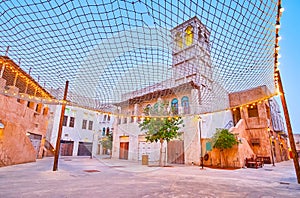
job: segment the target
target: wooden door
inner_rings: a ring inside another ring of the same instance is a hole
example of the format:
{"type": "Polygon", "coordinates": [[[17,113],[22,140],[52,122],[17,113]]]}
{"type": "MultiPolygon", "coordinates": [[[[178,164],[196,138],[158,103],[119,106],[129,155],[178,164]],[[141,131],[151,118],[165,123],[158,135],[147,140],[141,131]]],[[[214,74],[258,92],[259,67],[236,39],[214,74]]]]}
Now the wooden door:
{"type": "Polygon", "coordinates": [[[128,154],[129,142],[120,142],[119,158],[120,159],[124,159],[128,160],[128,154]]]}
{"type": "Polygon", "coordinates": [[[142,159],[142,155],[148,155],[149,159],[150,162],[150,158],[151,152],[152,150],[153,152],[152,145],[150,142],[146,142],[142,141],[144,142],[139,142],[138,145],[138,160],[141,161],[142,159]]]}
{"type": "Polygon", "coordinates": [[[92,143],[86,142],[79,142],[78,151],[78,156],[91,156],[92,147],[92,143]]]}
{"type": "Polygon", "coordinates": [[[72,141],[66,141],[62,140],[61,142],[60,149],[60,155],[63,156],[72,156],[73,154],[73,146],[74,142],[72,141]]]}
{"type": "Polygon", "coordinates": [[[241,115],[240,108],[236,108],[233,112],[232,110],[233,116],[234,125],[236,125],[241,118],[241,115]]]}
{"type": "Polygon", "coordinates": [[[176,140],[168,142],[167,149],[167,153],[168,163],[180,164],[184,164],[184,141],[176,140]]]}

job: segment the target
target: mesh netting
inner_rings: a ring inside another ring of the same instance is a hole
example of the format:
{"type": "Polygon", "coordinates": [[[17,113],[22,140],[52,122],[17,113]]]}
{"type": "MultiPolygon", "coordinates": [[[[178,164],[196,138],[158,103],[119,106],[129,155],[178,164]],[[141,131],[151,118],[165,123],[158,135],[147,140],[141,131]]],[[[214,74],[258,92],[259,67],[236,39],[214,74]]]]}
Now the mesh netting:
{"type": "MultiPolygon", "coordinates": [[[[276,32],[275,25],[278,14],[278,4],[272,0],[264,1],[239,0],[175,1],[143,0],[132,1],[0,1],[0,54],[9,57],[58,100],[62,99],[65,82],[70,81],[68,99],[72,104],[94,109],[103,109],[115,104],[120,105],[131,105],[154,101],[159,97],[172,98],[190,93],[189,97],[191,106],[195,106],[193,113],[212,112],[229,108],[228,93],[230,93],[266,85],[272,96],[276,91],[274,80],[274,49],[276,32]]],[[[7,81],[8,85],[13,84],[15,75],[6,75],[12,78],[7,81]]],[[[33,95],[36,93],[32,92],[27,94],[33,95]]],[[[115,111],[111,107],[108,111],[115,111]]]]}

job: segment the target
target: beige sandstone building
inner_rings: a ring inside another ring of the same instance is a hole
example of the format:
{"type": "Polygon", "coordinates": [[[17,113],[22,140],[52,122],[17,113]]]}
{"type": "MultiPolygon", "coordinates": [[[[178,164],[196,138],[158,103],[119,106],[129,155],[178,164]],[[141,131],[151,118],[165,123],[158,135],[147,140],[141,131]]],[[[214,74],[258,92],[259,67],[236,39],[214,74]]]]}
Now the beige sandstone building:
{"type": "Polygon", "coordinates": [[[274,99],[268,99],[271,94],[265,86],[258,87],[240,92],[228,94],[219,85],[214,82],[211,66],[209,32],[196,16],[171,30],[174,45],[172,52],[172,78],[137,91],[127,93],[122,96],[122,102],[117,104],[119,117],[115,119],[112,158],[140,161],[143,155],[147,155],[150,162],[158,162],[160,143],[146,143],[145,135],[137,125],[145,119],[143,111],[148,106],[155,107],[160,102],[168,104],[170,108],[174,108],[176,113],[182,117],[184,122],[179,131],[181,137],[164,144],[164,160],[169,163],[190,164],[200,164],[200,158],[204,156],[204,165],[209,166],[216,166],[225,165],[231,167],[244,167],[246,158],[255,157],[261,157],[266,163],[279,162],[288,159],[287,147],[287,139],[284,129],[284,125],[280,114],[278,105],[274,99]],[[231,149],[223,151],[221,158],[220,152],[211,145],[210,140],[217,128],[228,128],[235,136],[239,143],[231,149]],[[214,113],[204,113],[212,111],[212,106],[218,105],[219,101],[230,110],[214,113]]]}
{"type": "Polygon", "coordinates": [[[24,71],[13,61],[6,56],[2,56],[0,59],[0,118],[1,125],[0,134],[0,167],[5,166],[22,163],[35,161],[37,158],[41,158],[42,156],[47,154],[47,150],[45,147],[45,140],[48,121],[48,107],[41,102],[41,98],[51,100],[52,96],[45,90],[29,75],[24,71]]]}

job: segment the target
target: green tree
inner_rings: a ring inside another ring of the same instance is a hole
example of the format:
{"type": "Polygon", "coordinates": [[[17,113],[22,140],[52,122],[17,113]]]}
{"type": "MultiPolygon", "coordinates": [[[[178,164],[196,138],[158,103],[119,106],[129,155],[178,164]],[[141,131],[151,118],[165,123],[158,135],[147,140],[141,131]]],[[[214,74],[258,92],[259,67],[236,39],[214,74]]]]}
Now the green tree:
{"type": "Polygon", "coordinates": [[[162,151],[164,141],[168,142],[173,139],[177,137],[178,137],[178,131],[180,128],[180,126],[183,122],[182,118],[178,116],[171,116],[172,114],[167,108],[167,104],[161,103],[159,103],[158,106],[148,108],[144,109],[144,113],[149,116],[145,118],[143,122],[139,124],[139,128],[140,127],[142,131],[145,131],[146,139],[147,141],[154,142],[160,142],[160,152],[159,165],[162,166],[164,165],[163,160],[163,155],[162,157],[163,149],[162,151]]]}
{"type": "Polygon", "coordinates": [[[99,141],[102,146],[103,149],[108,150],[109,148],[110,152],[110,156],[112,153],[112,141],[113,141],[112,139],[113,137],[111,133],[110,132],[107,136],[101,137],[103,138],[99,141]]]}
{"type": "MultiPolygon", "coordinates": [[[[222,165],[222,159],[221,154],[222,156],[222,151],[225,149],[229,149],[233,147],[234,145],[238,144],[234,135],[235,134],[230,133],[228,129],[216,129],[216,133],[214,134],[212,138],[212,142],[213,148],[219,149],[220,151],[220,157],[221,167],[222,165]]],[[[226,161],[226,156],[225,159],[226,161]]]]}

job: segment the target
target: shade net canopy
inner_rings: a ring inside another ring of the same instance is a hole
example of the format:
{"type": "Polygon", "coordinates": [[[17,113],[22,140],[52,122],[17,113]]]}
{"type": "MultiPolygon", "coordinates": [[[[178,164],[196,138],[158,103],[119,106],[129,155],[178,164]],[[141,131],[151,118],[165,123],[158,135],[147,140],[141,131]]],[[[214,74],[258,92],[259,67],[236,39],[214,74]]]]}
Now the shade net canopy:
{"type": "MultiPolygon", "coordinates": [[[[193,113],[215,112],[229,107],[228,94],[261,86],[265,86],[270,90],[269,95],[275,94],[276,90],[274,79],[274,66],[275,26],[278,8],[277,2],[270,0],[263,1],[241,0],[198,0],[188,1],[184,0],[176,1],[147,0],[129,1],[122,0],[108,1],[93,0],[87,1],[71,0],[67,1],[0,1],[0,55],[10,58],[58,100],[62,100],[65,82],[69,80],[68,100],[71,104],[98,110],[115,105],[126,104],[130,105],[137,104],[167,95],[180,95],[193,89],[200,89],[201,96],[188,98],[196,101],[204,107],[193,113]],[[176,34],[176,28],[194,18],[201,24],[202,30],[196,29],[201,26],[185,27],[176,34]],[[179,54],[185,54],[182,62],[173,59],[179,54]],[[201,38],[206,45],[205,49],[200,43],[201,38]],[[188,57],[195,60],[189,62],[188,57]]],[[[9,82],[13,83],[15,76],[12,74],[9,82]]]]}

